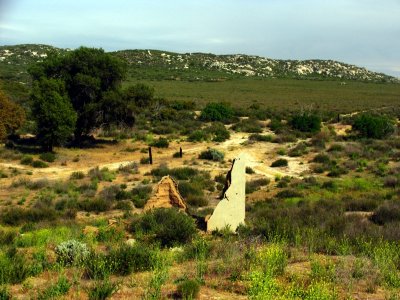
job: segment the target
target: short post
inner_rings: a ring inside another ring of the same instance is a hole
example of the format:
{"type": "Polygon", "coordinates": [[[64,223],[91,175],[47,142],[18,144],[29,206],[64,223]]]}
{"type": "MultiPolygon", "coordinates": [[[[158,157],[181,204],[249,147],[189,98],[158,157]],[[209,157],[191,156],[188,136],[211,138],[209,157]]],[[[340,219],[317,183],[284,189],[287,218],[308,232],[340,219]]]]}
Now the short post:
{"type": "Polygon", "coordinates": [[[152,154],[152,150],[150,146],[148,149],[149,157],[149,164],[153,164],[152,154]]]}
{"type": "Polygon", "coordinates": [[[179,157],[182,158],[183,154],[182,148],[180,146],[179,157]]]}

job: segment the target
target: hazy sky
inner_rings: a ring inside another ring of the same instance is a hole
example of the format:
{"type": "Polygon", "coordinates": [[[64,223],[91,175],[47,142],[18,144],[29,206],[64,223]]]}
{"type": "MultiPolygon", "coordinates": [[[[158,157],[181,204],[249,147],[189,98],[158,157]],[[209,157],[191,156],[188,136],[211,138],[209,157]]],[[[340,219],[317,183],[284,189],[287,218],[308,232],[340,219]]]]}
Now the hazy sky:
{"type": "Polygon", "coordinates": [[[0,0],[0,45],[8,45],[24,43],[39,43],[62,47],[74,48],[83,45],[103,48],[107,50],[130,49],[155,49],[182,52],[209,52],[220,54],[245,53],[273,58],[292,59],[332,59],[354,64],[400,77],[400,0],[190,0],[14,0],[0,0]]]}

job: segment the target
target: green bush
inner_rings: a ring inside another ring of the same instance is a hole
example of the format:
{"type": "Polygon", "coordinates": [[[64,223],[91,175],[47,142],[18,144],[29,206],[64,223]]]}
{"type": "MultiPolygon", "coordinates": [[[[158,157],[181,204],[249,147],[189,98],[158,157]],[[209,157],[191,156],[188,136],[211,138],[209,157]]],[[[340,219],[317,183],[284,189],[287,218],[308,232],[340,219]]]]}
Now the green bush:
{"type": "Polygon", "coordinates": [[[9,252],[8,257],[0,257],[0,285],[9,283],[14,284],[20,283],[24,281],[29,276],[33,275],[32,269],[32,265],[28,261],[25,256],[15,252],[9,252]]]}
{"type": "Polygon", "coordinates": [[[0,218],[1,222],[5,224],[14,226],[29,222],[52,221],[56,219],[59,215],[53,208],[47,207],[42,208],[38,209],[39,208],[34,208],[26,209],[18,207],[12,207],[2,211],[0,218]]]}
{"type": "Polygon", "coordinates": [[[258,190],[263,186],[267,186],[270,182],[271,181],[267,178],[259,178],[261,179],[251,180],[253,181],[246,182],[246,186],[245,191],[246,189],[246,194],[249,194],[254,192],[258,190]]]}
{"type": "Polygon", "coordinates": [[[38,168],[47,168],[49,166],[46,162],[39,160],[34,160],[31,165],[33,166],[31,167],[38,168]]]}
{"type": "Polygon", "coordinates": [[[185,243],[190,242],[197,232],[195,223],[193,219],[184,213],[172,208],[170,209],[161,208],[152,210],[140,216],[137,216],[137,219],[132,222],[131,227],[131,231],[134,233],[141,232],[154,237],[156,241],[160,242],[162,246],[166,246],[168,247],[185,243]]]}
{"type": "Polygon", "coordinates": [[[205,141],[209,139],[209,134],[203,130],[194,130],[188,137],[188,141],[193,142],[198,142],[205,141]]]}
{"type": "Polygon", "coordinates": [[[78,207],[82,210],[89,212],[96,212],[96,213],[108,211],[111,207],[111,202],[101,198],[97,198],[99,199],[90,199],[92,200],[86,199],[78,203],[78,207]]]}
{"type": "Polygon", "coordinates": [[[108,278],[113,271],[113,263],[107,255],[100,253],[96,253],[92,251],[87,257],[84,262],[85,269],[84,274],[86,278],[91,279],[98,280],[102,280],[108,278]]]}
{"type": "Polygon", "coordinates": [[[231,119],[232,119],[234,115],[234,111],[233,110],[228,104],[219,102],[218,103],[214,102],[209,102],[204,108],[201,112],[200,119],[204,121],[212,121],[227,122],[231,119]]]}
{"type": "Polygon", "coordinates": [[[24,165],[31,165],[33,162],[33,158],[32,156],[28,156],[26,155],[22,157],[20,163],[24,165]]]}
{"type": "Polygon", "coordinates": [[[76,172],[71,173],[70,178],[71,180],[78,179],[82,179],[86,176],[85,175],[84,173],[80,171],[76,171],[76,172]]]}
{"type": "Polygon", "coordinates": [[[215,161],[223,161],[224,157],[224,154],[221,152],[215,149],[210,148],[210,149],[204,151],[200,153],[199,158],[200,159],[210,160],[215,161]]]}
{"type": "Polygon", "coordinates": [[[353,130],[357,131],[359,136],[364,138],[368,138],[381,139],[386,137],[390,135],[394,132],[394,123],[392,120],[385,116],[371,115],[367,114],[363,114],[356,117],[352,126],[353,130]]]}
{"type": "Polygon", "coordinates": [[[325,154],[324,154],[320,153],[322,154],[317,154],[312,161],[316,163],[327,164],[329,164],[331,161],[329,156],[325,154]]]}
{"type": "Polygon", "coordinates": [[[116,292],[118,291],[119,287],[119,285],[108,280],[98,281],[88,290],[88,294],[89,300],[103,300],[107,299],[116,292]]]}
{"type": "Polygon", "coordinates": [[[208,205],[209,203],[207,199],[203,196],[199,195],[194,195],[192,194],[186,197],[186,202],[190,205],[196,207],[203,207],[208,205]]]}
{"type": "Polygon", "coordinates": [[[262,132],[262,128],[260,123],[258,120],[252,119],[244,119],[246,120],[242,120],[238,123],[232,126],[232,129],[236,131],[250,133],[260,133],[262,132]]]}
{"type": "Polygon", "coordinates": [[[61,276],[56,283],[48,287],[47,289],[40,293],[36,299],[40,300],[55,299],[59,298],[68,293],[69,290],[71,286],[71,284],[67,279],[66,277],[62,276],[61,276]]]}
{"type": "Polygon", "coordinates": [[[88,176],[89,176],[91,180],[106,181],[110,182],[114,180],[115,178],[115,173],[111,171],[107,168],[105,167],[101,169],[98,168],[100,167],[96,167],[90,170],[89,169],[88,176]]]}
{"type": "Polygon", "coordinates": [[[184,281],[180,282],[177,288],[177,293],[180,298],[185,300],[196,299],[198,296],[200,289],[200,285],[198,281],[197,280],[189,279],[185,279],[184,281]]]}
{"type": "Polygon", "coordinates": [[[278,192],[276,195],[277,198],[289,198],[302,197],[302,193],[298,191],[294,190],[287,189],[289,190],[283,190],[278,192]]]}
{"type": "Polygon", "coordinates": [[[152,192],[152,187],[149,185],[139,185],[135,187],[134,187],[131,192],[133,199],[132,199],[134,203],[135,207],[139,208],[143,208],[147,201],[149,199],[152,192]]]}
{"type": "Polygon", "coordinates": [[[271,142],[272,140],[272,136],[270,135],[263,135],[256,133],[255,134],[251,134],[249,137],[249,140],[254,141],[267,142],[271,142]]]}
{"type": "Polygon", "coordinates": [[[11,300],[12,298],[12,297],[6,286],[4,286],[0,285],[0,300],[11,300]]]}
{"type": "Polygon", "coordinates": [[[151,170],[151,175],[157,177],[155,178],[160,179],[168,174],[177,180],[188,180],[192,178],[200,173],[201,172],[193,168],[187,167],[178,168],[170,169],[165,165],[162,165],[159,167],[151,170]]]}
{"type": "Polygon", "coordinates": [[[57,157],[55,153],[49,152],[44,152],[46,153],[41,153],[39,157],[42,160],[48,162],[54,162],[56,160],[56,156],[57,157]]]}
{"type": "Polygon", "coordinates": [[[111,251],[107,258],[109,262],[112,266],[112,273],[124,276],[135,272],[151,270],[153,266],[153,254],[154,250],[148,246],[140,243],[135,243],[133,246],[125,245],[111,251]]]}
{"type": "Polygon", "coordinates": [[[212,141],[217,142],[222,142],[229,139],[230,137],[230,132],[225,128],[224,124],[218,122],[214,122],[211,126],[206,129],[206,132],[210,133],[212,137],[212,141]]]}
{"type": "Polygon", "coordinates": [[[298,130],[302,132],[309,132],[314,133],[320,131],[321,127],[321,118],[317,115],[313,113],[306,113],[302,112],[304,113],[295,114],[291,119],[289,123],[292,128],[298,130]]]}
{"type": "Polygon", "coordinates": [[[271,164],[271,167],[283,167],[288,166],[288,160],[284,159],[279,159],[275,161],[271,164]]]}
{"type": "Polygon", "coordinates": [[[150,144],[152,147],[161,148],[168,148],[169,146],[169,141],[165,138],[160,137],[159,139],[155,141],[150,144]]]}

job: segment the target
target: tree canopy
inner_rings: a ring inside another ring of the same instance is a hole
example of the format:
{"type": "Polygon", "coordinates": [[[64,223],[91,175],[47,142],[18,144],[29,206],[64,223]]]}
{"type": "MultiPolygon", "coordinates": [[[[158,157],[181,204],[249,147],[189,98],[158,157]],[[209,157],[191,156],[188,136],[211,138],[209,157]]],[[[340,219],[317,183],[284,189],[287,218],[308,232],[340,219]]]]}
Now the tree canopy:
{"type": "Polygon", "coordinates": [[[7,135],[12,134],[16,130],[22,126],[25,120],[25,113],[21,106],[11,101],[5,94],[0,91],[0,140],[6,139],[7,135]]]}
{"type": "MultiPolygon", "coordinates": [[[[74,134],[78,141],[82,135],[87,135],[95,128],[108,125],[115,122],[120,122],[128,125],[132,125],[134,120],[132,111],[129,108],[118,90],[120,84],[126,73],[126,67],[124,62],[106,53],[101,49],[81,47],[64,55],[51,55],[42,62],[35,65],[29,71],[34,82],[38,82],[44,79],[55,79],[62,83],[65,88],[65,94],[62,98],[69,101],[77,115],[74,134]]],[[[40,89],[49,87],[40,83],[33,91],[33,98],[40,98],[43,93],[40,89]],[[34,96],[35,93],[39,93],[39,97],[34,96]]],[[[45,99],[52,98],[46,96],[45,99]]]]}
{"type": "Polygon", "coordinates": [[[35,81],[33,86],[32,99],[33,100],[32,111],[33,115],[36,120],[38,133],[37,136],[38,140],[46,151],[53,151],[53,146],[62,144],[71,136],[75,128],[75,124],[77,119],[77,115],[70,102],[66,93],[63,81],[59,79],[50,79],[42,78],[38,81],[35,81]]]}

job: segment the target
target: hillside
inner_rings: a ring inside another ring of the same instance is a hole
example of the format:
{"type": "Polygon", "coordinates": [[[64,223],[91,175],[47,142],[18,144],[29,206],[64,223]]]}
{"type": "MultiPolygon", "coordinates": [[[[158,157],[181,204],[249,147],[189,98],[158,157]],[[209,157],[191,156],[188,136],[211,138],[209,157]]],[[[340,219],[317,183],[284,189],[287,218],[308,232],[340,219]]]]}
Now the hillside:
{"type": "MultiPolygon", "coordinates": [[[[396,78],[380,73],[373,72],[363,68],[331,60],[279,60],[254,56],[235,54],[237,55],[219,55],[200,53],[189,53],[183,54],[153,50],[124,50],[111,53],[128,61],[130,77],[139,79],[162,80],[166,79],[196,81],[217,81],[235,78],[247,77],[272,78],[312,79],[323,80],[348,80],[368,82],[399,82],[396,78]]],[[[0,46],[0,79],[16,81],[25,84],[29,82],[29,77],[26,70],[30,64],[43,60],[51,52],[63,53],[69,50],[45,45],[18,45],[14,46],[0,46]]]]}

